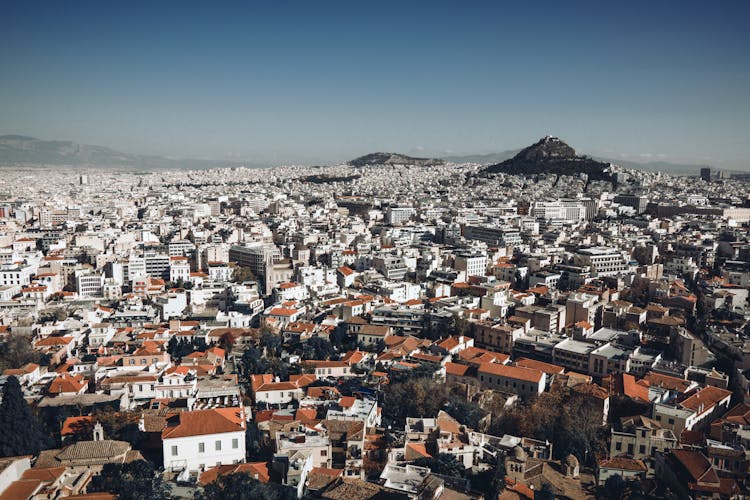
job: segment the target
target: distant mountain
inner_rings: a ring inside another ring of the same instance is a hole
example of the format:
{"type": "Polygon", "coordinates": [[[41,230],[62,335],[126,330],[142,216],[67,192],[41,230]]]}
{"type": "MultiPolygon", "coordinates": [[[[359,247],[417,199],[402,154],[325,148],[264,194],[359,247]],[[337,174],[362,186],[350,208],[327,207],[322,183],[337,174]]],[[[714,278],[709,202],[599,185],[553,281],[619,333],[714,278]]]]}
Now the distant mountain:
{"type": "Polygon", "coordinates": [[[488,166],[484,169],[484,173],[503,173],[521,175],[550,174],[565,175],[573,175],[584,173],[588,175],[590,180],[611,180],[611,175],[606,170],[610,165],[584,156],[577,155],[574,149],[561,140],[555,137],[547,136],[530,146],[523,149],[513,157],[499,163],[488,166]]]}
{"type": "Polygon", "coordinates": [[[604,162],[613,163],[622,167],[654,172],[661,172],[669,174],[687,174],[698,175],[700,169],[709,165],[689,164],[675,163],[663,161],[643,162],[639,162],[620,159],[614,159],[598,157],[593,158],[604,162]]]}
{"type": "Polygon", "coordinates": [[[257,165],[239,162],[192,159],[175,159],[153,156],[124,153],[106,147],[80,144],[69,141],[48,141],[20,135],[2,135],[0,139],[0,165],[10,166],[15,165],[38,166],[52,165],[57,166],[97,167],[112,168],[123,167],[145,169],[175,169],[179,168],[192,169],[244,166],[252,167],[257,165]]]}
{"type": "Polygon", "coordinates": [[[356,167],[363,167],[373,165],[406,165],[429,166],[434,166],[443,165],[445,162],[441,159],[416,158],[401,154],[395,153],[378,152],[362,156],[350,161],[349,165],[356,167]]]}
{"type": "Polygon", "coordinates": [[[510,150],[493,153],[484,154],[466,155],[446,156],[442,158],[447,162],[458,163],[496,164],[511,158],[520,152],[519,148],[514,150],[510,150]]]}

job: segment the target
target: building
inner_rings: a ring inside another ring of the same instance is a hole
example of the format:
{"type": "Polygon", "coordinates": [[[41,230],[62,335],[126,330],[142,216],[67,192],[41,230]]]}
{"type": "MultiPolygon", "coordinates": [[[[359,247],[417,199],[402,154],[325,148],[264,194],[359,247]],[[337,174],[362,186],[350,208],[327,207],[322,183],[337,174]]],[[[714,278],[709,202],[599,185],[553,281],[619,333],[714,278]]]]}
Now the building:
{"type": "Polygon", "coordinates": [[[544,392],[546,384],[546,374],[539,370],[529,368],[514,366],[509,366],[497,363],[482,363],[478,370],[478,377],[482,386],[489,389],[517,394],[525,398],[536,396],[544,392]]]}
{"type": "Polygon", "coordinates": [[[471,276],[483,276],[486,274],[487,262],[487,256],[480,253],[468,252],[461,252],[455,255],[454,269],[457,271],[464,271],[467,279],[471,276]]]}
{"type": "Polygon", "coordinates": [[[593,276],[600,277],[614,276],[625,273],[628,269],[628,263],[623,256],[620,250],[609,247],[600,246],[584,249],[580,249],[575,253],[574,260],[577,265],[590,267],[593,276]]]}
{"type": "Polygon", "coordinates": [[[76,290],[80,297],[101,297],[103,294],[103,288],[105,279],[104,274],[98,274],[89,270],[76,272],[76,290]]]}
{"type": "Polygon", "coordinates": [[[612,457],[628,457],[632,459],[645,459],[654,458],[658,452],[663,452],[678,446],[678,441],[671,429],[663,428],[659,422],[643,416],[623,418],[619,426],[619,430],[612,429],[611,434],[609,454],[612,457]]]}
{"type": "Polygon", "coordinates": [[[246,418],[244,409],[239,407],[181,412],[169,419],[166,428],[162,431],[163,465],[166,470],[179,471],[188,471],[195,474],[215,466],[241,463],[245,461],[245,446],[246,418]]]}

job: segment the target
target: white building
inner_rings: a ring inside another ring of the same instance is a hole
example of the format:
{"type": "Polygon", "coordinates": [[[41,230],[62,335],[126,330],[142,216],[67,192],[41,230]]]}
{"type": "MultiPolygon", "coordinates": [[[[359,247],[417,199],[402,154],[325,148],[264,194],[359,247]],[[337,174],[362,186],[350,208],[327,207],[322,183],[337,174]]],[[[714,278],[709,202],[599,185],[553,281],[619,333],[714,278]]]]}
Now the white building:
{"type": "Polygon", "coordinates": [[[190,276],[190,266],[187,257],[179,256],[172,256],[170,259],[170,281],[174,282],[181,281],[185,282],[189,280],[190,276]]]}
{"type": "Polygon", "coordinates": [[[487,262],[487,258],[485,255],[472,253],[462,253],[455,256],[454,268],[458,271],[464,271],[467,278],[471,276],[483,276],[486,274],[487,262]]]}
{"type": "Polygon", "coordinates": [[[601,246],[578,250],[575,255],[575,264],[581,266],[590,266],[593,275],[600,277],[613,276],[626,272],[629,269],[627,263],[620,250],[613,248],[601,246]]]}
{"type": "Polygon", "coordinates": [[[246,420],[244,408],[235,407],[233,408],[220,408],[179,413],[172,418],[162,432],[163,450],[163,465],[166,470],[202,471],[209,467],[245,462],[245,446],[246,420]]]}
{"type": "Polygon", "coordinates": [[[76,272],[76,289],[80,297],[98,297],[102,296],[102,290],[104,283],[104,274],[98,274],[85,270],[76,272]]]}

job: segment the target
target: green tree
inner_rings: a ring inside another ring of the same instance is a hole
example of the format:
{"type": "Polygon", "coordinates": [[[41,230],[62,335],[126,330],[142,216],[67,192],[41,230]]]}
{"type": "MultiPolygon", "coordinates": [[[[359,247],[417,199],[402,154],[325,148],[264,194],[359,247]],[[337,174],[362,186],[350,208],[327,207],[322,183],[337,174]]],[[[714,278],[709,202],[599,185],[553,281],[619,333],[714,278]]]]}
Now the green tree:
{"type": "Polygon", "coordinates": [[[626,481],[620,475],[613,475],[608,478],[600,489],[597,495],[598,498],[606,500],[619,500],[624,498],[627,487],[626,481]]]}
{"type": "Polygon", "coordinates": [[[248,422],[247,426],[245,442],[246,442],[246,453],[249,462],[266,461],[272,458],[274,451],[273,447],[263,436],[263,432],[260,430],[255,422],[248,422]]]}
{"type": "Polygon", "coordinates": [[[2,404],[0,404],[0,456],[38,455],[40,451],[48,448],[52,445],[52,441],[45,431],[44,427],[34,414],[24,399],[20,385],[16,377],[12,376],[7,379],[3,388],[2,404]]]}
{"type": "Polygon", "coordinates": [[[174,335],[167,344],[167,351],[173,359],[179,359],[187,355],[197,351],[204,351],[207,347],[205,340],[202,338],[194,338],[193,340],[185,339],[179,339],[174,335]]]}
{"type": "Polygon", "coordinates": [[[497,498],[505,488],[505,478],[507,474],[504,464],[504,459],[501,457],[494,466],[469,476],[470,481],[473,488],[484,493],[486,498],[497,498]]]}
{"type": "Polygon", "coordinates": [[[302,344],[302,356],[304,359],[321,360],[326,360],[332,357],[335,353],[332,345],[328,340],[320,337],[312,337],[302,344]]]}
{"type": "Polygon", "coordinates": [[[0,370],[19,368],[30,362],[37,363],[41,362],[42,354],[32,348],[30,337],[16,333],[12,333],[7,338],[0,346],[0,370]]]}
{"type": "Polygon", "coordinates": [[[448,399],[448,388],[444,384],[435,382],[428,378],[421,377],[400,382],[396,382],[386,386],[384,395],[383,416],[401,426],[406,417],[414,417],[425,416],[434,417],[444,406],[448,399]]]}
{"type": "Polygon", "coordinates": [[[266,355],[272,357],[279,357],[281,354],[282,346],[282,342],[281,338],[277,335],[268,331],[262,333],[260,341],[260,346],[265,349],[266,355]]]}
{"type": "Polygon", "coordinates": [[[461,423],[473,429],[477,429],[479,426],[480,420],[485,417],[486,413],[483,409],[476,404],[468,401],[462,397],[457,395],[452,394],[449,398],[445,409],[450,415],[461,423]]]}
{"type": "Polygon", "coordinates": [[[547,482],[544,482],[539,490],[534,491],[534,500],[554,500],[555,496],[554,490],[551,484],[547,482]]]}
{"type": "Polygon", "coordinates": [[[268,373],[271,365],[270,360],[264,356],[262,350],[254,347],[247,347],[244,351],[240,359],[240,363],[243,369],[243,372],[247,375],[268,373]]]}
{"type": "Polygon", "coordinates": [[[224,476],[220,476],[215,482],[208,484],[198,498],[202,500],[292,500],[297,498],[296,491],[289,487],[273,483],[263,483],[246,474],[240,473],[235,473],[224,476]]]}
{"type": "Polygon", "coordinates": [[[169,487],[157,473],[153,465],[144,459],[121,464],[105,464],[101,472],[93,477],[88,487],[88,492],[108,492],[117,494],[119,500],[166,500],[170,498],[169,487]]]}

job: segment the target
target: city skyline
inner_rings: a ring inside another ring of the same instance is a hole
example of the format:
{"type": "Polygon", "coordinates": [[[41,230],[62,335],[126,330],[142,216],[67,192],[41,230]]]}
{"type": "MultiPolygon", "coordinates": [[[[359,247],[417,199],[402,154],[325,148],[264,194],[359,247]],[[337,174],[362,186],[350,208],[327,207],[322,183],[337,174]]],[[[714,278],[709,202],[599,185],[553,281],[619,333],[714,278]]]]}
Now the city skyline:
{"type": "Polygon", "coordinates": [[[429,8],[388,4],[369,7],[343,4],[263,6],[228,3],[218,9],[191,3],[150,5],[137,3],[122,7],[83,2],[63,5],[12,5],[2,23],[4,83],[0,88],[0,132],[105,146],[129,153],[270,163],[335,163],[374,151],[392,151],[420,156],[440,156],[493,153],[523,147],[547,134],[562,137],[582,153],[632,161],[663,161],[705,164],[727,169],[750,170],[750,149],[744,136],[750,109],[750,68],[742,55],[750,37],[741,25],[749,7],[739,2],[723,3],[719,8],[689,1],[679,9],[635,3],[614,7],[588,3],[573,10],[560,5],[528,7],[479,4],[470,9],[438,3],[429,8]]]}

